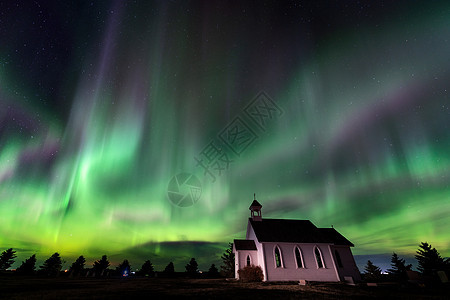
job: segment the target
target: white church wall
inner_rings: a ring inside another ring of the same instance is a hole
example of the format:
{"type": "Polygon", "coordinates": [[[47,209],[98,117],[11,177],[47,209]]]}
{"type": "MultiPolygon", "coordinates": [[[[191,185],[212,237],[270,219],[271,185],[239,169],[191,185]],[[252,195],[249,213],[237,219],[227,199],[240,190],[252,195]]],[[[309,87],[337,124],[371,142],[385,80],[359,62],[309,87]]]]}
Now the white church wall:
{"type": "Polygon", "coordinates": [[[314,247],[317,245],[310,244],[278,243],[263,243],[264,253],[264,257],[266,264],[267,275],[266,280],[271,281],[285,281],[305,279],[311,281],[340,281],[333,266],[333,261],[329,251],[328,250],[328,244],[318,244],[317,247],[321,250],[324,263],[324,268],[318,268],[314,252],[314,247]],[[295,259],[294,248],[297,244],[303,253],[304,268],[298,268],[295,259]],[[274,255],[274,248],[277,244],[280,249],[282,258],[282,267],[276,267],[274,255]]]}
{"type": "Polygon", "coordinates": [[[332,252],[336,261],[336,257],[335,251],[338,251],[342,263],[342,267],[339,266],[337,262],[336,263],[338,272],[340,277],[340,280],[343,281],[345,276],[349,276],[353,277],[353,279],[357,281],[361,280],[360,272],[356,264],[350,248],[349,246],[335,246],[331,246],[332,252]]]}
{"type": "Polygon", "coordinates": [[[235,278],[239,279],[239,277],[238,270],[243,269],[246,265],[247,267],[247,257],[250,257],[250,264],[253,265],[259,265],[257,251],[255,250],[240,250],[235,252],[235,278]]]}
{"type": "Polygon", "coordinates": [[[240,253],[239,260],[239,269],[241,269],[247,266],[247,258],[249,255],[250,259],[250,264],[253,265],[258,265],[258,261],[257,252],[256,250],[240,250],[239,253],[240,253]]]}
{"type": "Polygon", "coordinates": [[[239,260],[240,254],[236,249],[234,243],[233,245],[233,252],[235,256],[235,277],[236,279],[240,278],[238,276],[238,272],[237,272],[239,269],[239,260]]]}
{"type": "Polygon", "coordinates": [[[259,243],[257,239],[254,231],[252,226],[251,226],[249,221],[246,239],[253,240],[254,240],[255,244],[257,248],[257,258],[258,264],[255,263],[255,265],[259,265],[261,268],[263,272],[264,279],[262,280],[266,281],[267,279],[267,275],[266,266],[265,262],[264,257],[263,247],[261,243],[259,243]]]}

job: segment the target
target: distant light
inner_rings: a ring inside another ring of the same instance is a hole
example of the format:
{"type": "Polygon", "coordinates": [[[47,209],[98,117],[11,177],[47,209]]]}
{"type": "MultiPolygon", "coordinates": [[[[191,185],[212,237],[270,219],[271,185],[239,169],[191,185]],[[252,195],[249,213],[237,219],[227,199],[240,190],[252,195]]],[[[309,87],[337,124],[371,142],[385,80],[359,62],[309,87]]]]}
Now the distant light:
{"type": "Polygon", "coordinates": [[[65,268],[64,272],[68,272],[67,268],[66,270],[65,268]]]}

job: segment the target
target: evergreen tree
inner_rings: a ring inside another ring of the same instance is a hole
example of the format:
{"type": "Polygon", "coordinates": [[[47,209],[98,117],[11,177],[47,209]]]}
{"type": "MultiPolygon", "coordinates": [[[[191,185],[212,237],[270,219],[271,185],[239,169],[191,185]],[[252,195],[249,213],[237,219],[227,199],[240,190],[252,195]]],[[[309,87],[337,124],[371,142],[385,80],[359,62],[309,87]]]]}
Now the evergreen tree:
{"type": "Polygon", "coordinates": [[[13,248],[9,248],[1,253],[0,258],[0,271],[8,269],[14,262],[15,261],[14,259],[16,256],[16,251],[13,250],[13,248]]]}
{"type": "Polygon", "coordinates": [[[148,261],[145,261],[141,268],[140,272],[139,270],[139,275],[144,276],[148,276],[153,277],[154,275],[154,268],[150,260],[146,260],[148,261]]]}
{"type": "Polygon", "coordinates": [[[83,256],[80,256],[71,266],[69,270],[70,273],[75,276],[76,275],[81,275],[84,269],[84,267],[86,260],[83,256]]]}
{"type": "Polygon", "coordinates": [[[56,251],[51,257],[46,260],[42,266],[40,266],[40,272],[48,276],[58,276],[60,271],[62,267],[62,261],[60,255],[56,251]]]}
{"type": "Polygon", "coordinates": [[[208,277],[215,278],[219,277],[219,273],[217,268],[216,268],[215,264],[212,264],[209,269],[208,273],[208,277]]]}
{"type": "Polygon", "coordinates": [[[174,267],[174,266],[173,262],[169,262],[169,264],[165,267],[164,272],[165,273],[171,274],[175,272],[174,267]]]}
{"type": "Polygon", "coordinates": [[[191,276],[193,276],[197,274],[198,272],[198,264],[195,259],[196,258],[191,258],[190,262],[185,266],[186,272],[191,276]]]}
{"type": "Polygon", "coordinates": [[[379,280],[381,277],[381,269],[377,266],[375,266],[369,259],[365,268],[365,273],[364,273],[366,280],[379,280]]]}
{"type": "Polygon", "coordinates": [[[229,247],[221,257],[223,264],[221,267],[221,271],[224,277],[230,278],[235,276],[235,255],[233,252],[233,243],[229,243],[229,247]]]}
{"type": "Polygon", "coordinates": [[[443,270],[449,270],[450,264],[450,259],[448,258],[444,260],[440,255],[438,251],[426,242],[422,242],[419,246],[419,248],[416,253],[415,257],[418,262],[418,270],[425,276],[436,276],[436,271],[443,270]]]}
{"type": "Polygon", "coordinates": [[[116,269],[116,271],[118,271],[120,276],[128,276],[130,273],[131,267],[128,260],[126,258],[116,269]]]}
{"type": "Polygon", "coordinates": [[[97,277],[98,276],[102,276],[106,269],[110,266],[110,262],[108,260],[106,255],[103,255],[101,259],[100,260],[96,260],[93,265],[93,269],[97,277]]]}
{"type": "Polygon", "coordinates": [[[22,274],[29,275],[34,274],[35,270],[36,259],[36,255],[34,253],[31,257],[22,262],[21,267],[20,265],[18,269],[17,267],[17,272],[22,274]]]}
{"type": "Polygon", "coordinates": [[[405,280],[408,278],[407,275],[407,271],[411,269],[412,265],[410,264],[406,265],[404,259],[399,258],[397,254],[394,252],[391,259],[391,264],[392,268],[387,270],[388,273],[396,279],[401,280],[405,280]]]}

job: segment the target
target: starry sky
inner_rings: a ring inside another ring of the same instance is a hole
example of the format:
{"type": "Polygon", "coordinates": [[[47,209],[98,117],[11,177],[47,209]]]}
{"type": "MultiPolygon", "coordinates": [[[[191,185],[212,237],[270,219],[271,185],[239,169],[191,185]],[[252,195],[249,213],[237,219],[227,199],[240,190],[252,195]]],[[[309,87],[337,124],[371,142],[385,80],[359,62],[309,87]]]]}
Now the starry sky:
{"type": "Polygon", "coordinates": [[[127,257],[135,268],[148,258],[161,270],[171,260],[180,272],[191,257],[196,257],[202,270],[212,263],[220,263],[220,256],[233,238],[244,238],[253,192],[262,206],[263,217],[309,219],[320,228],[332,226],[355,244],[353,251],[361,268],[369,256],[386,267],[393,251],[406,258],[412,257],[420,242],[428,241],[444,256],[450,256],[450,3],[443,1],[294,1],[0,1],[0,250],[12,247],[18,251],[17,264],[35,252],[40,262],[57,250],[68,264],[81,254],[91,262],[106,253],[114,265],[127,257]]]}

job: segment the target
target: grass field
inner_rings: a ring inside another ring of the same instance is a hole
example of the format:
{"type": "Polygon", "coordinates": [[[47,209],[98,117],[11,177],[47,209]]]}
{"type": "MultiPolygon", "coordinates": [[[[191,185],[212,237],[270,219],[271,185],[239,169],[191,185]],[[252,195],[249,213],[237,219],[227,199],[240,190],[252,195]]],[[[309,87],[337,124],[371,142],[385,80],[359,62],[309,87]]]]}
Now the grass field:
{"type": "Polygon", "coordinates": [[[339,299],[373,298],[436,299],[449,299],[450,295],[448,287],[430,288],[423,288],[416,286],[403,287],[396,285],[390,285],[370,287],[364,285],[350,286],[339,283],[313,283],[305,286],[301,286],[295,283],[245,283],[234,281],[228,281],[224,279],[193,279],[181,278],[175,279],[153,278],[112,278],[106,279],[84,278],[45,278],[33,277],[1,276],[0,281],[0,299],[103,299],[176,298],[229,299],[237,298],[242,299],[339,299]]]}

